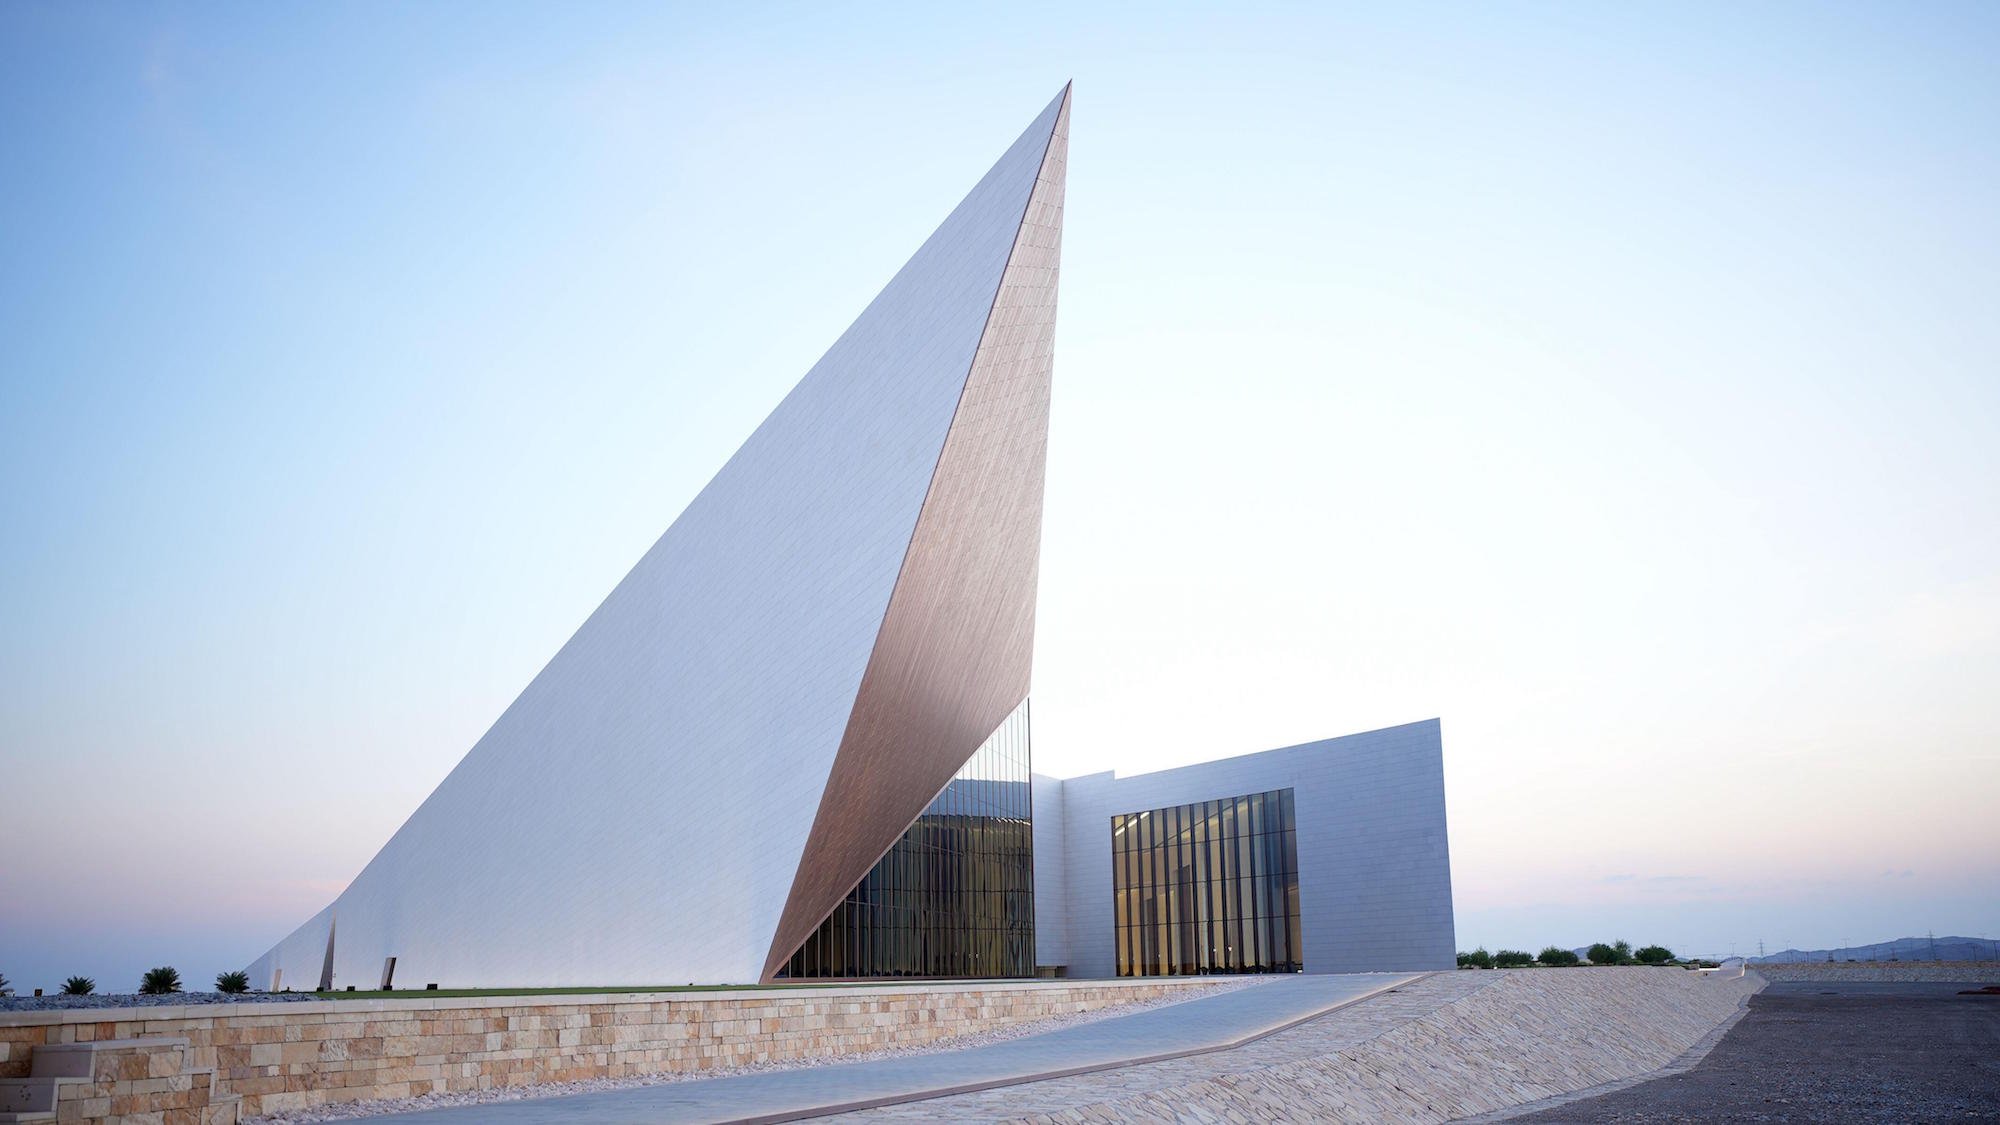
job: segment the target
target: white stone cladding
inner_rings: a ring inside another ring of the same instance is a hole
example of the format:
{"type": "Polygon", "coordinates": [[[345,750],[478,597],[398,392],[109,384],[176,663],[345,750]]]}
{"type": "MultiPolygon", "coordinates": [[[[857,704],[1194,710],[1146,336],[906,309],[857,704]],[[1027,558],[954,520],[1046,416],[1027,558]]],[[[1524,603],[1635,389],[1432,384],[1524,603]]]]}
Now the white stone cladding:
{"type": "Polygon", "coordinates": [[[385,957],[396,956],[398,986],[669,984],[758,980],[852,706],[1067,92],[1055,99],[733,457],[335,902],[260,958],[250,969],[254,985],[314,986],[333,924],[335,986],[376,984],[385,957]]]}
{"type": "Polygon", "coordinates": [[[1036,960],[1038,966],[1068,965],[1071,959],[1067,921],[1067,865],[1064,861],[1066,820],[1062,780],[1035,773],[1031,779],[1031,797],[1034,876],[1036,960]]]}
{"type": "Polygon", "coordinates": [[[1455,942],[1446,829],[1440,723],[1432,720],[1124,778],[1109,772],[1062,780],[1034,778],[1038,961],[1045,965],[1066,964],[1071,977],[1107,977],[1115,974],[1111,816],[1283,788],[1295,790],[1304,971],[1324,973],[1442,969],[1455,965],[1455,942]],[[1060,824],[1045,820],[1051,807],[1060,808],[1060,824]]]}

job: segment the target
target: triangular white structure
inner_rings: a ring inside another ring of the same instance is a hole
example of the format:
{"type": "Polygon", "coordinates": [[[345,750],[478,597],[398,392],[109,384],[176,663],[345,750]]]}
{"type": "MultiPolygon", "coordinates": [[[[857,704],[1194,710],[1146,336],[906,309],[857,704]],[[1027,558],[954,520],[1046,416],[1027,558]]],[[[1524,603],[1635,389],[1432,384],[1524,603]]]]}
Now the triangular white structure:
{"type": "Polygon", "coordinates": [[[392,955],[401,981],[455,986],[644,984],[752,981],[772,975],[1020,704],[1028,688],[1068,111],[1067,88],[1032,124],[344,892],[250,968],[254,985],[311,980],[331,948],[336,981],[372,982],[392,955]]]}

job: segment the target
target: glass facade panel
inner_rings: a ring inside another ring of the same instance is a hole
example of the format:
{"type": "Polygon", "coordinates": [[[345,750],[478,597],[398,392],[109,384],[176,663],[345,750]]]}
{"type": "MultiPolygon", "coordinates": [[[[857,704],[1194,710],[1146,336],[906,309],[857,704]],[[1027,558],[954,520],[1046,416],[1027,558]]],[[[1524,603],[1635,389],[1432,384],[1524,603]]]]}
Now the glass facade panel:
{"type": "Polygon", "coordinates": [[[1030,977],[1035,974],[1029,711],[1025,701],[998,729],[795,954],[778,976],[788,978],[940,977],[1030,977]]]}
{"type": "Polygon", "coordinates": [[[1302,971],[1293,790],[1289,789],[1115,816],[1111,821],[1117,962],[1120,976],[1302,971]]]}

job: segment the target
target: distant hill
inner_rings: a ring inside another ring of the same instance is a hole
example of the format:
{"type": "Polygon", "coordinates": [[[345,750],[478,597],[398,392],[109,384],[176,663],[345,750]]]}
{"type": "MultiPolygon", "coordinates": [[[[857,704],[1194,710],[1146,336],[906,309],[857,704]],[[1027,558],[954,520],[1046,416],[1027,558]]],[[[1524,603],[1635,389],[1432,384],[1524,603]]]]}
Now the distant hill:
{"type": "Polygon", "coordinates": [[[2000,939],[1953,936],[1934,937],[1903,937],[1891,941],[1861,946],[1813,950],[1788,949],[1760,957],[1748,958],[1753,962],[1784,963],[1838,961],[1979,961],[2000,960],[2000,939]]]}

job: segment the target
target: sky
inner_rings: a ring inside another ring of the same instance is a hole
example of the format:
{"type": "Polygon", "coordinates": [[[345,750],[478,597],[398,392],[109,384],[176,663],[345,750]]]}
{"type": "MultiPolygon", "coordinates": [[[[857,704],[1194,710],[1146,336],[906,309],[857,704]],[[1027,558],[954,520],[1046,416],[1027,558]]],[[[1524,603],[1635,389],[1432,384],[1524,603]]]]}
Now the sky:
{"type": "Polygon", "coordinates": [[[1075,84],[1034,692],[1038,771],[1135,773],[1438,716],[1442,720],[1458,946],[1538,948],[1620,938],[1710,954],[2000,930],[2000,68],[2000,10],[1988,4],[976,5],[97,5],[0,5],[0,970],[22,991],[81,972],[122,991],[159,963],[198,983],[249,962],[341,890],[1065,80],[1075,84]]]}

